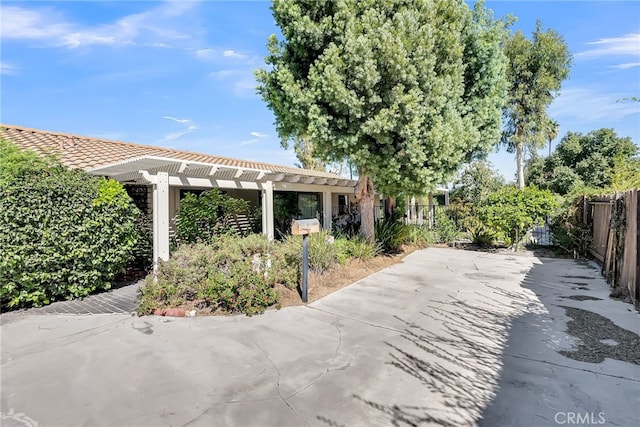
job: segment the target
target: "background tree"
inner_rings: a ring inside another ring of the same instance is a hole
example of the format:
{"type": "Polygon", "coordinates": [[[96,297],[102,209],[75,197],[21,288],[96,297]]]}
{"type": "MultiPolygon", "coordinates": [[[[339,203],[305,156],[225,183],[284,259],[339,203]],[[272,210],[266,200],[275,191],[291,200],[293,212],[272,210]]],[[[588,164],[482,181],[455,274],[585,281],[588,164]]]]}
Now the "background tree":
{"type": "Polygon", "coordinates": [[[505,185],[504,179],[500,173],[495,170],[490,162],[478,160],[468,164],[460,175],[455,184],[455,188],[451,194],[452,201],[465,203],[478,203],[490,194],[505,185]]]}
{"type": "Polygon", "coordinates": [[[542,31],[541,24],[538,20],[532,39],[528,40],[520,30],[509,38],[504,47],[504,52],[508,59],[507,76],[510,86],[504,114],[505,124],[502,140],[510,152],[516,152],[518,184],[519,188],[524,188],[524,150],[527,146],[534,152],[545,145],[554,131],[553,121],[547,116],[547,108],[560,91],[562,81],[568,77],[571,63],[571,57],[566,44],[561,36],[553,30],[542,31]]]}
{"type": "Polygon", "coordinates": [[[632,182],[634,176],[633,171],[634,162],[633,158],[638,152],[638,148],[629,137],[618,137],[614,130],[604,128],[584,134],[577,132],[569,132],[563,138],[552,155],[544,159],[535,158],[527,162],[527,182],[563,195],[579,187],[606,188],[612,186],[615,173],[617,172],[617,186],[624,186],[625,181],[632,182]]]}
{"type": "Polygon", "coordinates": [[[296,166],[306,169],[321,171],[326,171],[327,163],[317,156],[314,151],[313,143],[305,136],[301,136],[294,139],[293,144],[293,148],[300,163],[296,166]]]}
{"type": "Polygon", "coordinates": [[[403,2],[392,0],[339,0],[327,2],[283,0],[272,3],[272,12],[285,40],[279,42],[274,34],[268,40],[267,69],[257,70],[258,91],[276,116],[276,127],[284,146],[304,135],[309,137],[318,156],[328,161],[340,161],[347,159],[357,167],[359,182],[355,193],[360,205],[363,235],[372,240],[374,233],[373,208],[374,183],[384,195],[423,194],[451,176],[461,163],[487,151],[499,139],[503,101],[506,90],[505,63],[501,47],[505,32],[503,23],[494,21],[482,4],[477,3],[474,14],[461,0],[411,0],[403,2]]]}
{"type": "Polygon", "coordinates": [[[614,166],[611,171],[610,176],[611,179],[610,188],[615,191],[625,191],[640,188],[640,157],[626,157],[623,155],[617,155],[614,161],[614,166]]]}
{"type": "Polygon", "coordinates": [[[546,129],[546,133],[548,144],[549,151],[549,155],[551,155],[552,151],[552,142],[558,135],[559,128],[559,124],[556,120],[552,119],[551,119],[547,121],[546,129]]]}

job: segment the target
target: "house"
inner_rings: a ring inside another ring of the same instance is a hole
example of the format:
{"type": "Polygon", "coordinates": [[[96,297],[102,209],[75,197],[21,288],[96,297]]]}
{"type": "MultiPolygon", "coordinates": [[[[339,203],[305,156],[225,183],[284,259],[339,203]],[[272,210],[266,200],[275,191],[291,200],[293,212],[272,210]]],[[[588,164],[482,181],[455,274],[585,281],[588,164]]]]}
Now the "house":
{"type": "Polygon", "coordinates": [[[229,196],[244,199],[262,212],[262,233],[270,238],[274,238],[274,196],[295,194],[302,218],[319,217],[324,229],[331,229],[332,216],[342,212],[354,202],[354,189],[356,181],[328,173],[260,162],[248,161],[199,153],[97,138],[33,129],[17,126],[0,124],[0,137],[19,146],[43,154],[57,154],[61,162],[68,167],[82,169],[94,175],[107,177],[123,183],[135,202],[153,218],[153,244],[155,261],[168,259],[170,236],[174,228],[176,215],[180,202],[186,191],[195,191],[213,188],[223,189],[229,196]]]}

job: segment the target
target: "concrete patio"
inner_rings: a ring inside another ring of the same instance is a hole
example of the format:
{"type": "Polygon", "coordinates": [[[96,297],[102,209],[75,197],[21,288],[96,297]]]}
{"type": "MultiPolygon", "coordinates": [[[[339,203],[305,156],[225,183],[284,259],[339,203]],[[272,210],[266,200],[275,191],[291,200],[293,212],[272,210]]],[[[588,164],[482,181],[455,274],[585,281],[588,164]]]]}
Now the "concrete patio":
{"type": "Polygon", "coordinates": [[[596,423],[603,418],[606,425],[634,425],[639,418],[640,360],[628,359],[640,341],[637,334],[640,318],[631,305],[608,299],[608,288],[594,264],[569,260],[431,248],[410,254],[404,261],[309,305],[288,308],[249,318],[244,316],[180,318],[136,317],[129,314],[78,315],[29,313],[2,321],[1,408],[3,426],[344,426],[431,425],[543,426],[565,424],[570,414],[589,414],[596,423]],[[593,344],[596,361],[585,361],[584,336],[571,336],[566,330],[576,331],[575,316],[586,311],[610,320],[605,330],[611,333],[593,344]]]}

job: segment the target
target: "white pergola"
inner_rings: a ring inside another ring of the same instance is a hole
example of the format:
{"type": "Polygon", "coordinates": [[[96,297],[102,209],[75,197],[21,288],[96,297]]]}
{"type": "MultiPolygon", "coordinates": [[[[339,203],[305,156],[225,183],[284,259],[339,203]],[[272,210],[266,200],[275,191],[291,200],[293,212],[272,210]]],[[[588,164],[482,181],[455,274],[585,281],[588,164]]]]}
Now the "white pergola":
{"type": "Polygon", "coordinates": [[[169,190],[171,186],[180,187],[233,189],[261,191],[262,203],[262,232],[272,240],[274,234],[273,191],[288,191],[317,192],[323,194],[323,228],[331,229],[331,215],[332,193],[353,192],[356,181],[316,172],[299,169],[283,172],[264,169],[257,169],[224,164],[191,161],[157,156],[146,155],[95,168],[87,171],[93,175],[104,176],[122,182],[151,185],[153,198],[152,210],[153,218],[153,239],[154,261],[157,265],[158,260],[169,260],[170,219],[169,198],[169,190]]]}

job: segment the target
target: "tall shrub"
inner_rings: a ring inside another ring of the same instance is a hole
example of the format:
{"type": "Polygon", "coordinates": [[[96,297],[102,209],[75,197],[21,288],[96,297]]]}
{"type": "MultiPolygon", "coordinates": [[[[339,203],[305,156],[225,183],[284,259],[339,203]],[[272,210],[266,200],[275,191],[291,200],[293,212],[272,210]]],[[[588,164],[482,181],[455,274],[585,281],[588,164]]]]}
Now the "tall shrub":
{"type": "Polygon", "coordinates": [[[182,244],[201,242],[210,242],[214,237],[224,234],[237,234],[233,225],[233,219],[237,214],[249,212],[248,204],[245,200],[237,199],[227,196],[217,189],[212,189],[198,195],[189,192],[180,202],[176,225],[178,242],[182,244]]]}
{"type": "Polygon", "coordinates": [[[477,207],[476,212],[482,222],[501,234],[507,244],[515,246],[521,241],[531,227],[542,222],[545,216],[551,213],[556,204],[553,194],[547,190],[540,190],[534,186],[519,189],[513,186],[507,186],[487,196],[481,204],[477,207]]]}
{"type": "Polygon", "coordinates": [[[85,296],[97,289],[107,289],[114,277],[125,265],[137,240],[135,221],[138,213],[121,185],[114,181],[94,177],[82,171],[53,166],[21,175],[20,179],[7,179],[0,186],[0,302],[3,307],[39,306],[54,301],[85,296]]]}

